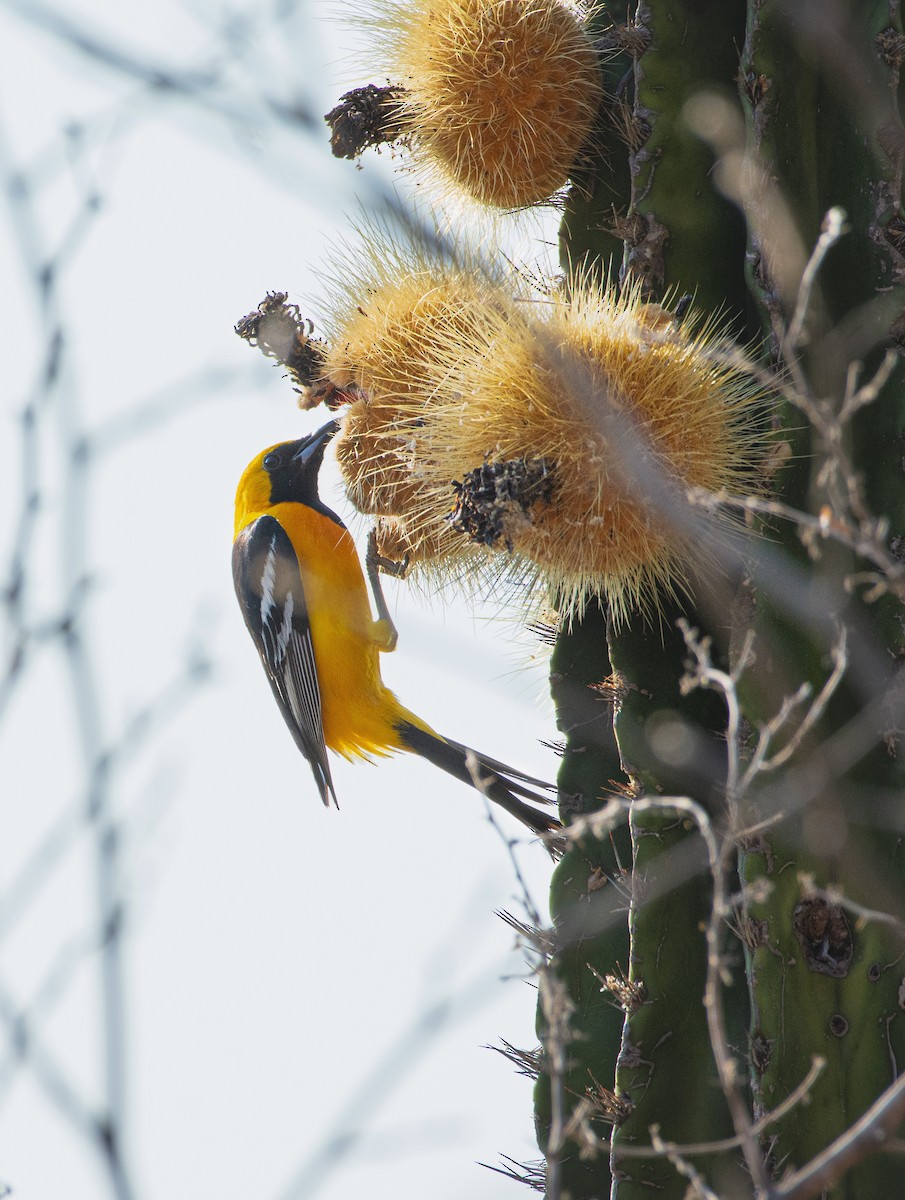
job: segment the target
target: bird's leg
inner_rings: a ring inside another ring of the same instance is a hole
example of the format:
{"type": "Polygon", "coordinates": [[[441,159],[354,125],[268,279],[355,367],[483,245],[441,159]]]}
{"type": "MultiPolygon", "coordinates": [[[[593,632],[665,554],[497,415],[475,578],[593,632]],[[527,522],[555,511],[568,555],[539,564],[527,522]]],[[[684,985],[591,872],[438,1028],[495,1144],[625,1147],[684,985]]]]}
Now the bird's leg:
{"type": "Polygon", "coordinates": [[[408,564],[408,555],[399,563],[381,556],[377,550],[376,529],[372,528],[368,536],[366,559],[367,574],[379,619],[374,623],[373,632],[374,640],[380,650],[387,652],[394,650],[398,639],[397,631],[390,615],[383,591],[379,576],[381,570],[400,578],[404,577],[408,564]]]}

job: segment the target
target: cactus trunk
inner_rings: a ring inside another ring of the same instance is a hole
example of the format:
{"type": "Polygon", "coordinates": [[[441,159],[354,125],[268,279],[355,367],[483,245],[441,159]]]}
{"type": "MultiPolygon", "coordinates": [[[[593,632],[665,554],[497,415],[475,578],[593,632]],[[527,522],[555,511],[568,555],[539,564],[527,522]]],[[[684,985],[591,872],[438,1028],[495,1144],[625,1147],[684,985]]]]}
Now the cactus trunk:
{"type": "MultiPolygon", "coordinates": [[[[769,1151],[777,1169],[800,1168],[852,1125],[897,1077],[903,1050],[902,976],[903,850],[892,815],[903,788],[895,730],[902,716],[897,671],[904,650],[900,600],[889,594],[873,597],[859,576],[865,565],[846,540],[802,548],[799,526],[780,527],[789,560],[823,596],[821,619],[783,613],[762,582],[754,587],[760,665],[749,676],[744,696],[751,719],[767,719],[782,697],[805,681],[817,695],[831,671],[833,649],[844,632],[846,668],[828,704],[788,763],[754,792],[751,810],[775,822],[742,850],[742,874],[751,895],[766,883],[764,898],[749,903],[749,982],[751,998],[752,1084],[756,1111],[775,1107],[805,1076],[815,1055],[826,1063],[808,1098],[773,1127],[769,1151]]],[[[789,472],[787,494],[810,511],[863,534],[880,549],[892,548],[903,521],[901,441],[905,415],[900,349],[905,277],[895,234],[901,219],[902,128],[897,110],[898,70],[902,47],[899,5],[835,4],[835,28],[821,29],[816,6],[772,3],[751,7],[743,59],[750,149],[777,185],[764,193],[754,214],[754,287],[780,351],[796,372],[799,409],[811,418],[809,451],[789,472]],[[771,224],[781,203],[805,248],[815,243],[828,209],[842,207],[849,230],[829,250],[805,316],[805,335],[796,346],[783,331],[795,326],[796,278],[782,269],[769,245],[771,224]],[[861,363],[862,382],[877,370],[886,347],[895,348],[890,375],[874,401],[848,419],[844,400],[851,391],[850,363],[861,363]],[[869,513],[884,517],[889,532],[872,524],[869,513]]],[[[847,1172],[827,1194],[842,1199],[894,1194],[901,1186],[901,1164],[889,1155],[874,1155],[847,1172]]]]}
{"type": "MultiPolygon", "coordinates": [[[[791,452],[777,453],[769,485],[773,506],[749,555],[744,584],[733,560],[692,582],[693,599],[665,600],[659,621],[640,615],[618,628],[597,609],[559,633],[552,676],[567,747],[560,783],[578,815],[620,795],[626,816],[613,835],[582,833],[554,874],[552,907],[556,937],[552,967],[574,1003],[557,1128],[572,1121],[571,1138],[551,1146],[550,1076],[539,1078],[537,1111],[551,1199],[684,1197],[695,1172],[719,1197],[764,1196],[844,1134],[896,1080],[905,1056],[905,851],[902,844],[903,594],[905,403],[900,352],[905,341],[905,224],[900,207],[904,137],[898,109],[899,70],[905,51],[898,3],[648,0],[632,12],[632,78],[617,57],[607,70],[620,81],[631,133],[618,154],[611,142],[567,208],[562,229],[564,261],[596,261],[601,274],[641,277],[652,300],[693,292],[698,306],[727,313],[741,337],[762,329],[763,361],[779,368],[781,384],[770,418],[791,452]],[[682,687],[690,651],[676,621],[683,616],[706,642],[707,665],[740,704],[741,724],[730,726],[724,690],[682,687]],[[634,803],[673,795],[689,798],[710,821],[732,903],[713,915],[715,875],[688,809],[634,803]],[[650,1144],[653,1126],[664,1140],[687,1148],[676,1156],[632,1157],[629,1151],[650,1144]],[[752,1124],[792,1098],[807,1080],[806,1095],[764,1128],[752,1124]],[[823,228],[829,231],[813,284],[806,265],[823,228]],[[714,980],[726,1042],[714,1056],[714,980]],[[824,220],[832,208],[844,209],[847,232],[837,236],[824,220]],[[690,1147],[748,1134],[717,1154],[690,1147]],[[590,711],[594,751],[586,755],[579,735],[590,711]],[[857,393],[879,371],[875,396],[857,393]]],[[[898,1156],[862,1150],[820,1177],[827,1197],[861,1200],[900,1194],[903,1167],[898,1156]]]]}

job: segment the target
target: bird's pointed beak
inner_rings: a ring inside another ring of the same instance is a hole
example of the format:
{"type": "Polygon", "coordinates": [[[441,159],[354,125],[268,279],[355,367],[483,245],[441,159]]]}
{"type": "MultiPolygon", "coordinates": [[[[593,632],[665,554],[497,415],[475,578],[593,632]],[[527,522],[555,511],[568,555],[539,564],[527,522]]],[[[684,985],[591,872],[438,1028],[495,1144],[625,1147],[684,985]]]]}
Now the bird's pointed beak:
{"type": "Polygon", "coordinates": [[[304,441],[291,460],[294,464],[304,465],[313,459],[318,452],[322,452],[327,443],[338,431],[340,427],[339,422],[332,419],[304,441]]]}

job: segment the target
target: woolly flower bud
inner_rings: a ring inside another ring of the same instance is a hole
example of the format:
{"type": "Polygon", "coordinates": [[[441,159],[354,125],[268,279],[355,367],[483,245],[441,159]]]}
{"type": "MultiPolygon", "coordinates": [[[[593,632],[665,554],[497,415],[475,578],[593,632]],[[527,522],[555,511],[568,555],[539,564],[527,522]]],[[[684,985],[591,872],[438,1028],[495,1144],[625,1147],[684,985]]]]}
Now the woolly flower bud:
{"type": "Polygon", "coordinates": [[[351,500],[362,513],[398,519],[377,524],[380,549],[386,556],[428,561],[458,553],[468,558],[471,546],[444,521],[436,521],[436,511],[450,509],[452,494],[448,480],[438,484],[426,481],[423,468],[430,451],[424,440],[426,405],[440,381],[441,346],[467,343],[478,335],[488,307],[511,305],[511,300],[474,260],[459,265],[434,252],[404,249],[382,240],[376,230],[370,259],[361,268],[341,271],[342,287],[333,305],[332,334],[323,367],[323,376],[344,393],[360,397],[349,406],[334,449],[351,500]]]}
{"type": "Polygon", "coordinates": [[[592,596],[604,596],[618,620],[635,607],[656,607],[658,595],[685,586],[687,565],[702,558],[702,549],[677,518],[687,506],[687,488],[715,493],[752,487],[763,436],[755,416],[759,394],[746,373],[731,365],[712,326],[689,333],[662,308],[644,303],[636,289],[620,294],[577,277],[563,296],[521,302],[479,270],[399,253],[374,255],[369,280],[337,312],[325,371],[335,385],[355,394],[336,451],[352,499],[364,510],[377,515],[381,552],[449,568],[450,560],[506,571],[518,582],[544,582],[565,614],[577,615],[592,596]]]}
{"type": "Polygon", "coordinates": [[[618,620],[634,608],[656,606],[658,595],[685,586],[687,565],[705,554],[689,532],[687,490],[747,490],[753,486],[763,435],[754,414],[758,392],[748,377],[716,352],[720,343],[712,327],[689,335],[659,306],[644,304],[637,289],[620,294],[578,278],[565,296],[512,323],[493,311],[486,315],[480,341],[473,339],[466,352],[451,343],[441,350],[443,385],[432,396],[424,434],[432,449],[426,478],[466,480],[459,492],[458,520],[471,537],[508,550],[523,569],[527,562],[547,584],[565,613],[576,615],[593,596],[604,596],[618,620]]]}
{"type": "Polygon", "coordinates": [[[564,185],[591,131],[603,95],[599,59],[577,8],[561,0],[379,0],[372,26],[376,30],[374,62],[405,90],[395,106],[394,121],[419,159],[447,193],[463,193],[482,204],[499,208],[518,208],[545,200],[564,185]]]}

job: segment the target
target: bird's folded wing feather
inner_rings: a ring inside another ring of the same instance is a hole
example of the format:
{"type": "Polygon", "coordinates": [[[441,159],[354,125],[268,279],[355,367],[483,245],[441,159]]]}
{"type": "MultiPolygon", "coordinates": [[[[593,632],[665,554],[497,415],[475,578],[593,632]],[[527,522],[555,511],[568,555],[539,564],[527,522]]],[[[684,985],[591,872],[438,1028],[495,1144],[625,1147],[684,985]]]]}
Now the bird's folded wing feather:
{"type": "Polygon", "coordinates": [[[252,522],[239,533],[233,545],[233,573],[235,589],[247,625],[257,647],[279,706],[298,746],[310,764],[323,801],[336,800],[324,739],[320,692],[310,625],[298,560],[290,538],[276,519],[265,515],[252,522]]]}

